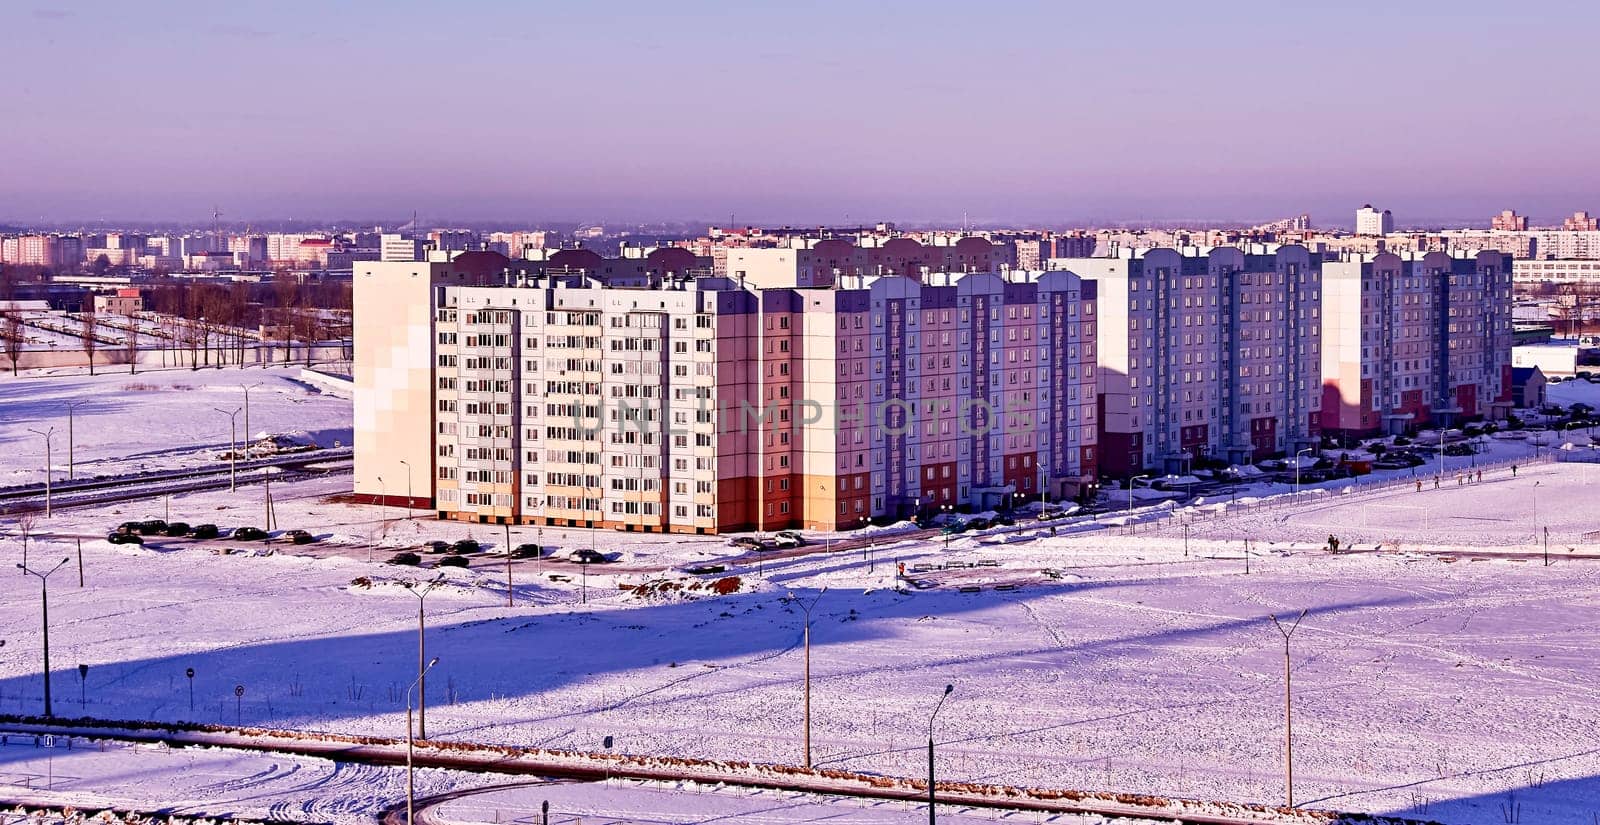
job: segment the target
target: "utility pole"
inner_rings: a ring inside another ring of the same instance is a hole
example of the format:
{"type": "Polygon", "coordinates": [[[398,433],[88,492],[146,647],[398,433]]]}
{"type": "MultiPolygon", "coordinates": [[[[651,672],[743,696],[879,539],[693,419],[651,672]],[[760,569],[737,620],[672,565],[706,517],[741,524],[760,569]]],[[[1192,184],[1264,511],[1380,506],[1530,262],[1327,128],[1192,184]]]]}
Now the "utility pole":
{"type": "Polygon", "coordinates": [[[809,770],[812,766],[811,728],[811,614],[813,609],[828,589],[825,585],[808,604],[798,599],[792,592],[788,594],[788,599],[801,606],[804,617],[804,687],[803,722],[804,766],[809,770]]]}
{"type": "Polygon", "coordinates": [[[413,518],[413,504],[412,469],[408,461],[402,459],[398,462],[406,467],[406,483],[407,497],[405,506],[407,511],[407,521],[413,518]]]}
{"type": "Polygon", "coordinates": [[[53,510],[53,438],[54,428],[51,427],[44,431],[33,429],[28,431],[45,438],[46,446],[46,517],[51,518],[53,510]]]}
{"type": "Polygon", "coordinates": [[[75,445],[74,428],[75,408],[86,402],[81,401],[64,402],[63,406],[65,406],[68,412],[69,481],[75,480],[75,445]]]}
{"type": "Polygon", "coordinates": [[[53,716],[51,697],[51,690],[49,652],[48,585],[48,577],[69,562],[68,558],[63,558],[56,566],[43,573],[38,572],[19,563],[17,567],[26,573],[38,577],[41,582],[41,597],[43,652],[43,669],[44,689],[43,693],[44,715],[47,719],[53,716]]]}
{"type": "Polygon", "coordinates": [[[240,409],[230,411],[215,407],[214,410],[230,417],[230,492],[236,491],[236,469],[238,448],[237,439],[237,419],[240,409]]]}
{"type": "Polygon", "coordinates": [[[244,384],[239,385],[243,388],[244,398],[244,417],[245,439],[247,445],[251,439],[250,414],[250,390],[262,385],[258,382],[246,385],[244,384]]]}
{"type": "Polygon", "coordinates": [[[512,561],[513,549],[511,543],[510,522],[505,523],[505,543],[506,565],[507,587],[507,607],[513,607],[514,603],[512,573],[512,561]]]}
{"type": "Polygon", "coordinates": [[[1294,808],[1292,744],[1292,704],[1290,639],[1307,613],[1303,608],[1292,624],[1285,628],[1275,615],[1270,615],[1274,625],[1283,636],[1284,646],[1285,753],[1285,767],[1287,807],[1294,808]]]}
{"type": "MultiPolygon", "coordinates": [[[[419,598],[418,625],[418,667],[419,673],[416,683],[419,687],[418,698],[417,738],[427,739],[425,725],[426,721],[425,676],[431,665],[426,664],[425,651],[425,613],[424,608],[426,596],[443,581],[445,575],[441,573],[434,578],[422,583],[410,580],[402,585],[419,598]]],[[[408,717],[408,731],[410,726],[408,717]]]]}

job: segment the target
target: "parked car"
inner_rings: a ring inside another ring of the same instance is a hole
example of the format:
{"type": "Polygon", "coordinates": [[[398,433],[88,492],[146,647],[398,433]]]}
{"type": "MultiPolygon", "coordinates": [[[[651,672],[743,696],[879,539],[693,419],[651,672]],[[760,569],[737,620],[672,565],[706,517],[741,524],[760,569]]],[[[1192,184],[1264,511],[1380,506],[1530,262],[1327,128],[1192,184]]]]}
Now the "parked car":
{"type": "Polygon", "coordinates": [[[122,523],[117,527],[115,532],[127,534],[130,533],[137,533],[141,525],[141,522],[135,521],[128,521],[122,523]]]}
{"type": "Polygon", "coordinates": [[[160,519],[149,519],[138,524],[138,532],[142,535],[148,536],[160,534],[166,530],[168,526],[164,520],[160,519]]]}
{"type": "Polygon", "coordinates": [[[794,546],[804,546],[808,543],[804,537],[800,532],[792,530],[781,530],[774,533],[774,540],[791,540],[795,543],[794,546]]]}
{"type": "Polygon", "coordinates": [[[582,564],[595,564],[608,562],[609,560],[605,555],[594,550],[586,548],[582,548],[574,552],[572,557],[575,562],[582,564]]]}
{"type": "Polygon", "coordinates": [[[966,528],[972,530],[983,530],[988,528],[992,525],[989,519],[980,516],[973,518],[967,522],[966,528]]]}
{"type": "Polygon", "coordinates": [[[246,541],[257,541],[267,539],[268,535],[266,531],[256,527],[245,526],[236,529],[233,533],[232,537],[237,540],[246,541]]]}
{"type": "Polygon", "coordinates": [[[968,528],[968,524],[962,520],[952,519],[941,529],[941,535],[954,535],[962,533],[968,528]]]}
{"type": "Polygon", "coordinates": [[[316,538],[306,530],[296,529],[285,532],[285,537],[290,540],[294,545],[307,544],[315,542],[316,538]]]}
{"type": "Polygon", "coordinates": [[[774,536],[773,542],[773,546],[780,549],[788,549],[797,548],[803,545],[804,541],[796,535],[781,533],[774,536]]]}
{"type": "Polygon", "coordinates": [[[419,566],[421,562],[421,558],[418,554],[411,552],[401,552],[393,556],[388,560],[388,564],[404,566],[419,566]]]}
{"type": "Polygon", "coordinates": [[[460,555],[451,555],[443,557],[436,563],[436,567],[454,567],[465,568],[469,566],[468,559],[460,555]]]}
{"type": "Polygon", "coordinates": [[[113,532],[107,536],[107,541],[112,544],[130,544],[141,545],[145,542],[137,532],[113,532]]]}
{"type": "Polygon", "coordinates": [[[220,536],[220,530],[215,524],[201,524],[194,527],[192,532],[193,538],[204,540],[215,539],[220,536]]]}
{"type": "Polygon", "coordinates": [[[481,547],[479,542],[470,538],[455,541],[451,547],[451,551],[457,554],[470,553],[475,553],[480,551],[481,547]]]}
{"type": "Polygon", "coordinates": [[[440,540],[434,540],[426,543],[422,546],[431,553],[438,554],[447,552],[451,549],[451,545],[447,542],[440,540]]]}
{"type": "Polygon", "coordinates": [[[684,572],[694,575],[704,575],[719,574],[726,571],[726,566],[718,564],[700,564],[686,567],[684,572]]]}
{"type": "Polygon", "coordinates": [[[187,523],[181,522],[174,522],[168,524],[162,533],[169,537],[182,537],[190,533],[190,527],[187,523]]]}
{"type": "Polygon", "coordinates": [[[1016,522],[1015,518],[1010,513],[999,513],[993,520],[993,524],[999,526],[1014,526],[1016,522]]]}
{"type": "Polygon", "coordinates": [[[538,558],[542,555],[542,546],[532,543],[526,543],[517,546],[512,552],[512,557],[517,559],[538,558]]]}
{"type": "Polygon", "coordinates": [[[752,549],[758,548],[762,545],[759,540],[751,536],[735,536],[728,542],[730,546],[747,548],[752,549]]]}

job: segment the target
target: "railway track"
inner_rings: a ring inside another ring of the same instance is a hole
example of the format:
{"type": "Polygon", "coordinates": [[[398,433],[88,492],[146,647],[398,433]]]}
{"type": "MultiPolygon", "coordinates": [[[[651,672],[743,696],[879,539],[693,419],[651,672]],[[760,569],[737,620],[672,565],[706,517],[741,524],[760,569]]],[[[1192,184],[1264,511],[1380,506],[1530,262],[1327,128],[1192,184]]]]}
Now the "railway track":
{"type": "MultiPolygon", "coordinates": [[[[691,782],[874,800],[917,802],[927,799],[927,785],[920,780],[833,770],[811,770],[790,766],[602,753],[589,753],[473,743],[429,741],[417,744],[413,763],[418,767],[555,780],[590,781],[612,778],[667,782],[691,782]]],[[[939,804],[979,809],[1096,815],[1109,819],[1214,825],[1326,825],[1360,822],[1376,825],[1423,825],[1420,821],[1318,810],[1164,798],[1144,795],[1087,792],[951,782],[938,784],[939,804]]],[[[406,740],[206,725],[167,725],[87,719],[49,720],[36,717],[0,717],[0,734],[66,737],[161,744],[173,747],[208,747],[321,758],[347,763],[395,766],[406,764],[406,740]]],[[[458,792],[432,799],[433,804],[461,797],[458,792]]]]}
{"type": "MultiPolygon", "coordinates": [[[[226,463],[192,470],[178,470],[54,483],[49,493],[53,508],[60,509],[97,505],[164,495],[218,489],[229,486],[233,470],[226,463]]],[[[314,469],[318,465],[340,466],[352,462],[352,451],[347,449],[317,451],[238,462],[237,471],[238,483],[245,484],[265,479],[264,470],[275,469],[274,480],[287,481],[324,474],[328,470],[314,469]]],[[[0,489],[0,514],[43,509],[47,492],[44,484],[0,489]]]]}

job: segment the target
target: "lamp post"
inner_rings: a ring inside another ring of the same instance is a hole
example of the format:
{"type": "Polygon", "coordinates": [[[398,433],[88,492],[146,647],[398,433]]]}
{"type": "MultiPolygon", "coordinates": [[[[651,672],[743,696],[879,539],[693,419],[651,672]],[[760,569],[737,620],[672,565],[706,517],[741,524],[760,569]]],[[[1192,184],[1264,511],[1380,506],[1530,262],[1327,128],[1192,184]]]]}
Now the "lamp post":
{"type": "Polygon", "coordinates": [[[945,701],[953,691],[953,684],[947,684],[939,701],[929,719],[928,732],[928,791],[929,819],[930,825],[934,825],[936,821],[935,805],[934,740],[933,736],[934,722],[945,701]]]}
{"type": "Polygon", "coordinates": [[[826,592],[827,588],[825,585],[808,604],[798,599],[792,592],[788,594],[788,598],[800,606],[804,616],[804,689],[803,722],[804,766],[809,770],[812,766],[811,733],[811,645],[811,616],[812,610],[826,592]]]}
{"type": "Polygon", "coordinates": [[[68,453],[69,480],[75,480],[75,443],[74,430],[75,408],[87,402],[81,401],[64,402],[63,406],[68,410],[68,453]]]}
{"type": "Polygon", "coordinates": [[[1292,748],[1292,707],[1290,639],[1307,612],[1303,609],[1291,625],[1285,628],[1275,615],[1270,615],[1274,625],[1283,636],[1285,662],[1284,666],[1285,736],[1285,766],[1287,807],[1294,808],[1292,748]]]}
{"type": "Polygon", "coordinates": [[[407,516],[408,521],[412,518],[413,498],[412,475],[412,470],[411,466],[407,460],[402,459],[398,462],[406,467],[406,482],[407,498],[406,502],[407,516]]]}
{"type": "Polygon", "coordinates": [[[44,716],[48,718],[53,716],[51,696],[49,653],[48,590],[47,582],[49,576],[68,563],[68,558],[64,558],[55,566],[43,574],[21,564],[16,565],[26,573],[38,577],[41,582],[41,599],[43,642],[44,716]]]}
{"type": "Polygon", "coordinates": [[[1042,463],[1038,466],[1040,481],[1040,516],[1043,516],[1046,512],[1047,505],[1046,501],[1047,483],[1047,469],[1042,463]]]}
{"type": "Polygon", "coordinates": [[[46,464],[45,468],[46,474],[46,517],[50,518],[52,514],[53,502],[53,438],[54,428],[51,427],[43,431],[31,428],[29,432],[42,436],[46,443],[46,464]]]}
{"type": "Polygon", "coordinates": [[[380,476],[375,477],[380,485],[380,507],[381,515],[380,520],[383,522],[386,530],[389,524],[388,511],[388,505],[385,480],[380,476]]]}
{"type": "Polygon", "coordinates": [[[419,599],[418,622],[418,674],[417,683],[419,685],[417,734],[418,738],[427,739],[425,726],[426,722],[425,676],[431,665],[425,664],[425,597],[443,581],[445,574],[441,573],[434,578],[425,582],[407,581],[403,586],[419,599]]]}
{"type": "Polygon", "coordinates": [[[413,761],[414,741],[412,725],[412,705],[411,700],[412,690],[417,688],[423,681],[427,672],[439,663],[439,659],[435,657],[420,669],[417,679],[412,682],[407,691],[407,793],[407,814],[406,821],[407,825],[412,825],[414,814],[414,770],[413,761]]]}
{"type": "Polygon", "coordinates": [[[234,492],[236,488],[236,468],[238,448],[237,443],[237,416],[241,410],[237,408],[231,411],[215,407],[214,410],[230,417],[230,492],[234,492]]]}
{"type": "Polygon", "coordinates": [[[1128,512],[1130,516],[1133,510],[1134,502],[1133,490],[1137,481],[1142,479],[1148,481],[1151,477],[1149,474],[1130,477],[1128,484],[1128,512]]]}
{"type": "Polygon", "coordinates": [[[1301,485],[1301,473],[1300,456],[1313,451],[1313,448],[1306,448],[1299,451],[1295,454],[1295,481],[1294,492],[1297,497],[1299,493],[1301,485]]]}

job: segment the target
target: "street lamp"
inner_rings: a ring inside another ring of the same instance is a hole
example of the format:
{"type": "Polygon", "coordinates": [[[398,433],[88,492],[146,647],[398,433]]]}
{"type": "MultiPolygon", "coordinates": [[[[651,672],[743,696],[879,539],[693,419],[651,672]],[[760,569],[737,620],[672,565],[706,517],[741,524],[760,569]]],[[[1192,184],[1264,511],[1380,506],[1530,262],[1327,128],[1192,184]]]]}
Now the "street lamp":
{"type": "Polygon", "coordinates": [[[812,766],[811,735],[811,645],[811,612],[828,588],[824,586],[809,604],[799,600],[792,592],[788,594],[788,599],[801,607],[804,615],[804,695],[803,716],[804,766],[809,770],[812,766]]]}
{"type": "Polygon", "coordinates": [[[385,524],[386,530],[389,522],[388,513],[388,505],[385,482],[381,476],[376,476],[377,480],[380,485],[380,497],[381,519],[385,524]]]}
{"type": "Polygon", "coordinates": [[[1299,451],[1295,454],[1295,483],[1294,491],[1297,497],[1299,495],[1301,483],[1300,481],[1301,473],[1300,456],[1307,453],[1314,452],[1313,448],[1306,448],[1299,451]]]}
{"type": "Polygon", "coordinates": [[[52,447],[54,428],[51,427],[44,431],[30,428],[29,432],[42,436],[46,442],[46,518],[51,517],[53,504],[53,451],[52,447]]]}
{"type": "Polygon", "coordinates": [[[237,443],[237,431],[236,427],[237,419],[240,409],[230,411],[215,407],[214,410],[230,417],[230,492],[234,492],[236,488],[236,468],[238,448],[237,443]]]}
{"type": "Polygon", "coordinates": [[[1040,481],[1040,515],[1044,516],[1047,506],[1046,500],[1047,482],[1047,470],[1044,464],[1038,465],[1040,481]]]}
{"type": "Polygon", "coordinates": [[[1294,808],[1292,749],[1292,708],[1290,638],[1307,613],[1304,608],[1287,629],[1279,621],[1275,615],[1269,615],[1274,625],[1283,636],[1285,661],[1284,671],[1285,683],[1284,690],[1285,712],[1285,762],[1287,807],[1294,808]]]}
{"type": "Polygon", "coordinates": [[[411,700],[412,692],[423,680],[427,672],[439,663],[439,659],[435,657],[420,669],[417,679],[412,682],[407,691],[407,814],[406,821],[407,825],[412,825],[414,813],[414,770],[413,761],[414,741],[412,725],[412,705],[411,700]]]}
{"type": "Polygon", "coordinates": [[[398,462],[406,467],[407,501],[406,499],[407,518],[409,521],[412,517],[413,498],[412,477],[412,469],[407,460],[402,459],[398,462]]]}
{"type": "Polygon", "coordinates": [[[418,624],[418,662],[419,674],[416,682],[420,685],[418,696],[418,713],[417,734],[419,738],[427,739],[425,725],[426,721],[425,676],[431,665],[425,665],[425,613],[424,608],[426,596],[444,580],[444,574],[440,573],[435,578],[422,583],[411,581],[403,583],[404,587],[419,599],[418,624]]]}
{"type": "Polygon", "coordinates": [[[953,684],[947,684],[939,701],[929,719],[928,732],[928,789],[929,819],[930,825],[934,825],[936,821],[935,806],[934,741],[933,734],[934,722],[945,701],[953,691],[953,684]]]}
{"type": "Polygon", "coordinates": [[[38,577],[41,582],[41,597],[43,640],[44,717],[48,718],[53,716],[51,698],[49,652],[48,593],[47,581],[49,576],[68,563],[68,558],[64,558],[55,566],[42,574],[22,564],[16,565],[26,573],[38,577]]]}
{"type": "Polygon", "coordinates": [[[1130,478],[1128,484],[1128,512],[1130,516],[1133,510],[1134,502],[1133,490],[1137,481],[1142,479],[1147,481],[1152,477],[1149,475],[1138,475],[1130,478]]]}

